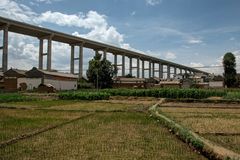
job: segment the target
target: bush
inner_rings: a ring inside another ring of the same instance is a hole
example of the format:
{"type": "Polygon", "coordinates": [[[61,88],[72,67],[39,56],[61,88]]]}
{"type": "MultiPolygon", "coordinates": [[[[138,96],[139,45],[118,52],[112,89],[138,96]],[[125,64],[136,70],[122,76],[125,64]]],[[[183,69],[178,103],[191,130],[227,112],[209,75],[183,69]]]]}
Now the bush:
{"type": "Polygon", "coordinates": [[[167,98],[171,98],[178,99],[183,98],[202,99],[207,98],[213,96],[218,96],[222,97],[226,95],[227,92],[223,90],[217,90],[191,89],[187,89],[167,88],[163,88],[161,89],[109,89],[101,90],[101,92],[105,92],[110,94],[112,96],[128,96],[147,97],[167,98]]]}
{"type": "Polygon", "coordinates": [[[232,100],[240,100],[240,92],[228,92],[225,96],[224,98],[232,100]]]}
{"type": "Polygon", "coordinates": [[[99,92],[67,92],[63,93],[60,93],[59,95],[59,99],[68,100],[108,100],[110,96],[110,94],[109,93],[99,92]]]}
{"type": "Polygon", "coordinates": [[[9,102],[14,102],[29,101],[34,100],[34,99],[20,94],[18,93],[1,93],[0,96],[0,103],[9,102]]]}

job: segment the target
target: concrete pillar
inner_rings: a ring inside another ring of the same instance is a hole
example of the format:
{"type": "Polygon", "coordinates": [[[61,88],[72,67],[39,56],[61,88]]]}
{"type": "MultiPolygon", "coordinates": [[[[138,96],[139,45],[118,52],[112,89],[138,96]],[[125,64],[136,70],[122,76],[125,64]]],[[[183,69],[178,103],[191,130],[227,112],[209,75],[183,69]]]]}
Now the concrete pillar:
{"type": "Polygon", "coordinates": [[[83,78],[83,44],[84,43],[80,44],[79,49],[79,75],[78,75],[80,80],[81,79],[83,78]]]}
{"type": "Polygon", "coordinates": [[[142,62],[142,78],[145,78],[145,64],[143,59],[142,62]]]}
{"type": "Polygon", "coordinates": [[[107,57],[107,50],[105,48],[103,51],[103,59],[106,59],[107,57]]]}
{"type": "Polygon", "coordinates": [[[177,73],[177,69],[178,68],[174,67],[174,75],[178,74],[177,73]]]}
{"type": "Polygon", "coordinates": [[[94,50],[95,52],[95,57],[98,53],[98,50],[94,50]]]}
{"type": "Polygon", "coordinates": [[[73,45],[71,45],[71,51],[70,64],[70,73],[73,74],[74,74],[74,52],[75,46],[73,45]]]}
{"type": "Polygon", "coordinates": [[[5,26],[3,30],[3,50],[2,54],[3,52],[2,57],[2,68],[3,72],[7,71],[8,67],[8,26],[5,26]]]}
{"type": "Polygon", "coordinates": [[[152,75],[151,74],[151,62],[149,60],[149,77],[150,79],[152,75]]]}
{"type": "Polygon", "coordinates": [[[132,75],[132,59],[133,58],[129,57],[129,74],[132,75]]]}
{"type": "Polygon", "coordinates": [[[180,67],[180,73],[182,76],[182,69],[180,67]]]}
{"type": "Polygon", "coordinates": [[[52,52],[52,37],[49,37],[48,39],[47,54],[47,71],[51,71],[51,66],[52,52]]]}
{"type": "Polygon", "coordinates": [[[167,79],[170,79],[170,65],[167,65],[167,79]]]}
{"type": "Polygon", "coordinates": [[[140,59],[138,57],[137,60],[137,78],[140,78],[140,70],[139,63],[140,59]]]}
{"type": "Polygon", "coordinates": [[[43,67],[43,39],[39,39],[39,69],[41,69],[42,71],[43,67]]]}
{"type": "Polygon", "coordinates": [[[114,54],[114,64],[117,68],[117,54],[114,54]]]}
{"type": "Polygon", "coordinates": [[[125,55],[122,55],[122,76],[125,76],[125,55]]]}
{"type": "Polygon", "coordinates": [[[159,77],[160,79],[163,78],[163,66],[160,62],[159,64],[159,77]]]}
{"type": "Polygon", "coordinates": [[[155,63],[153,61],[152,66],[152,76],[154,79],[155,75],[155,63]]]}

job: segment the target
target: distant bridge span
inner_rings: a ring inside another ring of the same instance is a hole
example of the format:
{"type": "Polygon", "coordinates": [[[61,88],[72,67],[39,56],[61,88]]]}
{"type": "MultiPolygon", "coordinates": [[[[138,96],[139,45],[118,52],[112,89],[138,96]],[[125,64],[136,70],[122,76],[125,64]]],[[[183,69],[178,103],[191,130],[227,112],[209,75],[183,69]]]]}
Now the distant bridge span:
{"type": "Polygon", "coordinates": [[[132,74],[132,70],[136,69],[137,77],[140,78],[140,60],[142,63],[142,69],[141,67],[142,74],[142,78],[144,78],[145,70],[149,70],[149,77],[154,77],[157,71],[159,78],[163,78],[163,65],[167,66],[167,77],[169,80],[171,72],[171,68],[173,68],[175,72],[171,74],[176,74],[178,68],[180,73],[200,73],[209,74],[209,73],[196,69],[186,66],[168,61],[133,51],[106,44],[75,36],[40,27],[25,23],[9,19],[0,16],[0,30],[3,30],[3,44],[0,48],[2,51],[2,71],[6,71],[8,68],[8,31],[12,32],[39,38],[39,69],[43,69],[43,56],[47,56],[47,63],[46,70],[51,71],[52,47],[52,41],[62,42],[71,45],[71,50],[70,73],[74,73],[74,61],[77,60],[79,65],[78,69],[79,73],[78,74],[81,79],[83,75],[83,47],[87,48],[92,49],[96,52],[101,51],[103,52],[103,57],[106,58],[106,53],[112,53],[114,56],[114,64],[119,66],[117,63],[117,56],[120,55],[122,56],[122,64],[119,64],[122,68],[122,76],[126,75],[125,74],[125,57],[127,56],[129,59],[129,73],[132,74]],[[79,46],[79,57],[77,58],[74,57],[74,50],[75,46],[79,46]],[[47,53],[43,53],[43,40],[47,40],[47,53]],[[132,59],[137,59],[137,66],[133,67],[132,63],[132,59]],[[149,62],[149,67],[147,68],[143,67],[145,62],[149,62]],[[159,66],[157,70],[154,68],[157,63],[159,66]]]}

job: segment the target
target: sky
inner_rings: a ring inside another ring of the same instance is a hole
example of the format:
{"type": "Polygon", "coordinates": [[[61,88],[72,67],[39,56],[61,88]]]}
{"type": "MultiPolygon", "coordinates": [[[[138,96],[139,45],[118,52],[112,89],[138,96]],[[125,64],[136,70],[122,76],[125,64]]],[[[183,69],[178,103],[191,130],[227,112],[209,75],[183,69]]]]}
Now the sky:
{"type": "MultiPolygon", "coordinates": [[[[124,48],[141,52],[159,58],[192,67],[200,67],[207,66],[209,67],[200,69],[212,73],[219,74],[223,74],[223,68],[218,66],[222,66],[222,57],[227,52],[235,53],[237,65],[237,71],[240,72],[240,4],[240,0],[100,0],[0,0],[0,16],[24,22],[62,32],[102,42],[124,48]]],[[[37,38],[10,33],[9,42],[9,67],[24,69],[30,69],[34,66],[38,66],[38,46],[39,42],[37,38]]],[[[70,65],[70,45],[54,42],[52,51],[53,68],[61,71],[69,71],[70,65]]],[[[84,49],[84,70],[86,70],[88,62],[94,56],[94,52],[88,49],[84,49]]],[[[113,57],[109,53],[108,58],[112,61],[113,57]]],[[[0,44],[2,41],[2,31],[0,34],[0,44]]]]}

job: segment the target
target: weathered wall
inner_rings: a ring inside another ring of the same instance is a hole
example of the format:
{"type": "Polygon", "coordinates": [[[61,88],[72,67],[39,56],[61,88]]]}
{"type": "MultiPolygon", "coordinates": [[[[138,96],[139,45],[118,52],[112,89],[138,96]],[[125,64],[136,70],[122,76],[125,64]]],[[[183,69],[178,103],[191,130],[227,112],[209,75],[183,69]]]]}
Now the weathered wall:
{"type": "Polygon", "coordinates": [[[77,80],[75,81],[67,81],[59,80],[45,79],[44,82],[44,84],[49,84],[53,85],[56,89],[57,90],[76,90],[77,88],[77,80]]]}
{"type": "Polygon", "coordinates": [[[26,83],[27,85],[27,90],[33,90],[34,88],[38,88],[38,87],[41,83],[41,78],[18,78],[17,83],[17,87],[19,88],[21,83],[26,83]]]}
{"type": "Polygon", "coordinates": [[[209,82],[209,87],[212,88],[223,88],[224,86],[223,87],[224,82],[222,81],[212,81],[214,82],[209,82]]]}

